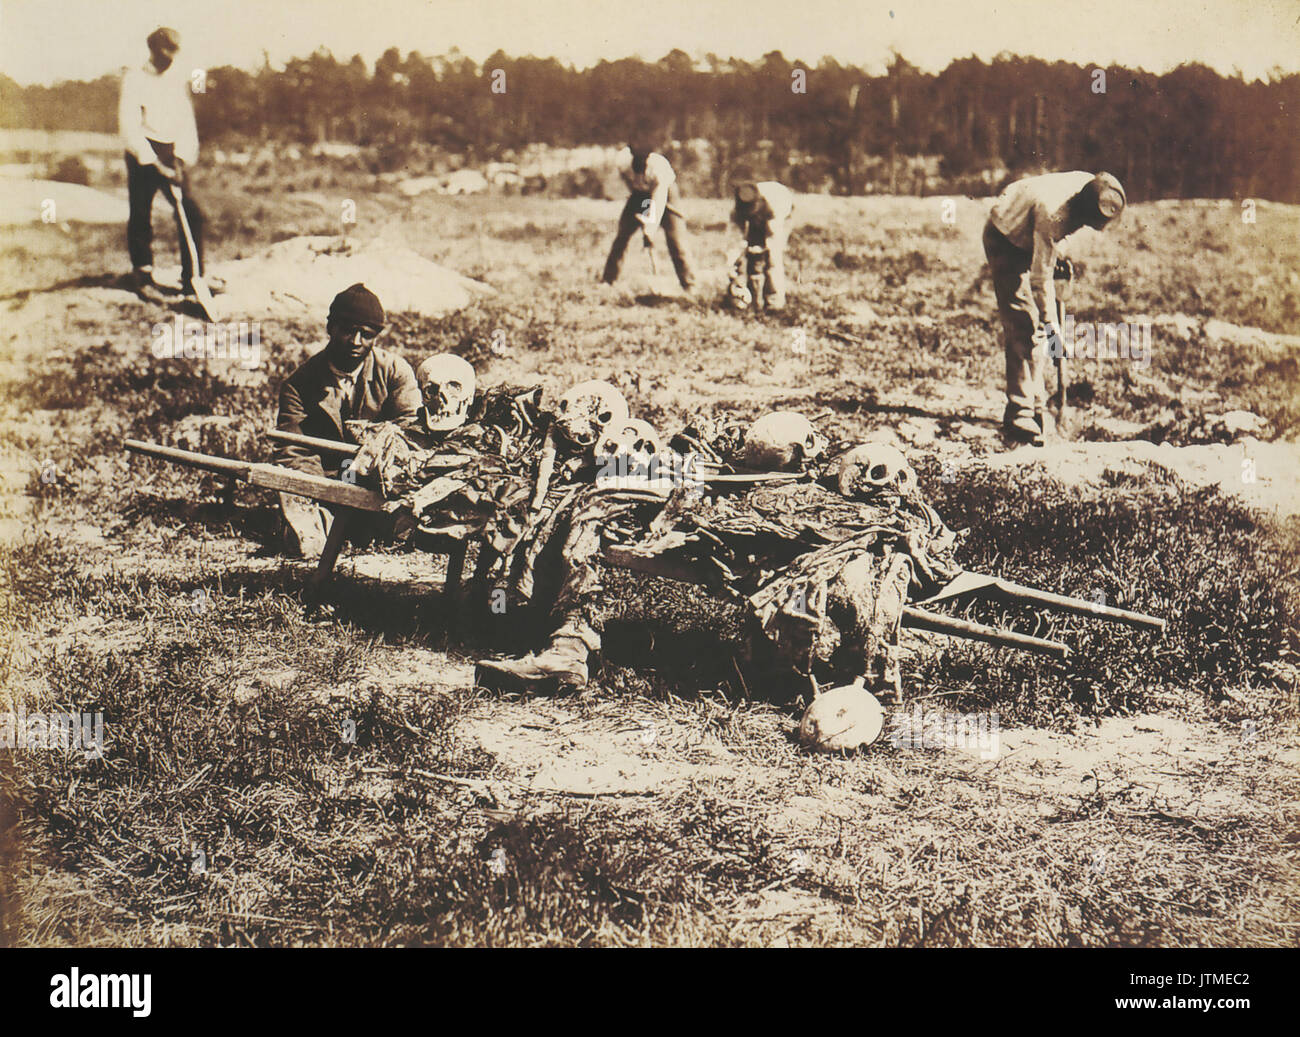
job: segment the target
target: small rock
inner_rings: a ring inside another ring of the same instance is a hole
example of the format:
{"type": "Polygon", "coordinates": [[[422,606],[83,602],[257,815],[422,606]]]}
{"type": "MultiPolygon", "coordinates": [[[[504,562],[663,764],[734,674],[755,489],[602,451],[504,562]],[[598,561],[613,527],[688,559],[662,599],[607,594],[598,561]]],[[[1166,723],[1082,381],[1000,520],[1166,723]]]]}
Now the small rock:
{"type": "Polygon", "coordinates": [[[235,689],[233,695],[235,704],[239,706],[245,706],[256,700],[261,695],[261,689],[252,684],[239,684],[235,689]]]}

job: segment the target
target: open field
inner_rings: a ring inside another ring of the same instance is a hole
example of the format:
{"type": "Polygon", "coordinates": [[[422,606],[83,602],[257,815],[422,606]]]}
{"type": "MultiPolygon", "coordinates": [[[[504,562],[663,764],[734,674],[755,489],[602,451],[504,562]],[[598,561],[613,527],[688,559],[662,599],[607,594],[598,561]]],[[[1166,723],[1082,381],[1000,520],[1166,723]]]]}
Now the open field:
{"type": "MultiPolygon", "coordinates": [[[[240,260],[295,234],[335,234],[407,248],[497,289],[448,317],[396,316],[387,343],[410,359],[452,348],[475,362],[481,382],[540,380],[555,393],[589,376],[616,382],[636,413],[670,429],[697,412],[753,417],[777,407],[802,410],[832,439],[891,433],[915,461],[926,495],[952,528],[968,529],[963,562],[1028,584],[1170,617],[1166,640],[1076,618],[1040,630],[1031,614],[973,605],[970,616],[1066,640],[1078,650],[1068,663],[906,633],[905,706],[999,712],[1002,755],[878,744],[852,758],[810,757],[792,742],[797,709],[751,698],[736,663],[735,614],[691,589],[615,574],[608,584],[627,614],[608,629],[603,663],[585,696],[527,701],[474,690],[473,658],[509,644],[498,629],[441,614],[439,562],[386,552],[344,557],[332,617],[308,614],[300,596],[308,566],[275,556],[271,496],[244,491],[225,504],[209,479],[120,454],[123,437],[176,441],[208,452],[262,456],[280,379],[323,342],[323,318],[261,321],[262,368],[151,356],[151,326],[172,317],[113,286],[127,266],[123,227],[33,224],[0,230],[0,519],[3,523],[4,709],[103,711],[106,758],[47,752],[0,753],[5,940],[36,944],[881,945],[1294,945],[1300,924],[1298,583],[1300,376],[1300,208],[1260,203],[1250,224],[1238,204],[1154,203],[1133,206],[1114,233],[1079,237],[1078,320],[1156,319],[1150,363],[1079,362],[1073,388],[1081,441],[1006,455],[1000,441],[1002,354],[979,239],[984,203],[936,198],[800,198],[792,244],[790,310],[762,321],[719,306],[729,234],[724,201],[687,199],[701,289],[687,300],[632,247],[618,287],[596,285],[619,204],[585,200],[416,197],[320,166],[295,179],[229,170],[197,179],[210,228],[209,265],[233,280],[240,260]],[[1263,419],[1252,439],[1225,432],[1211,417],[1241,409],[1263,419]]],[[[156,212],[160,265],[171,228],[156,212]]]]}

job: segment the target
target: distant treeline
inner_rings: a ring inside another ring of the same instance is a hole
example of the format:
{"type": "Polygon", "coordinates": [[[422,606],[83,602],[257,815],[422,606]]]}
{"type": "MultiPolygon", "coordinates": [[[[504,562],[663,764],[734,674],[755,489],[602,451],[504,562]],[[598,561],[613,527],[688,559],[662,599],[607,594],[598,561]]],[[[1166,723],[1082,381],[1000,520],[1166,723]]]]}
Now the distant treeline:
{"type": "MultiPolygon", "coordinates": [[[[953,62],[938,75],[922,72],[898,56],[879,77],[826,58],[814,68],[774,52],[754,63],[708,56],[699,61],[676,49],[654,64],[628,58],[578,70],[552,59],[512,58],[499,52],[480,65],[457,52],[434,58],[390,49],[371,68],[358,56],[342,63],[325,51],[252,73],[227,66],[208,70],[204,92],[195,94],[201,136],[207,143],[270,140],[308,143],[329,140],[390,148],[429,143],[483,162],[531,142],[562,146],[621,143],[636,127],[649,127],[666,139],[712,141],[719,169],[761,154],[765,173],[784,176],[800,189],[828,188],[840,193],[926,189],[903,177],[903,156],[941,155],[940,176],[947,184],[977,184],[1004,173],[1053,168],[1108,169],[1122,178],[1133,200],[1160,197],[1249,197],[1300,202],[1300,141],[1295,114],[1300,101],[1300,74],[1251,83],[1193,64],[1159,75],[1114,66],[1103,69],[1003,55],[989,63],[971,57],[953,62]]],[[[115,130],[117,78],[24,88],[0,76],[0,123],[9,128],[115,130]]]]}

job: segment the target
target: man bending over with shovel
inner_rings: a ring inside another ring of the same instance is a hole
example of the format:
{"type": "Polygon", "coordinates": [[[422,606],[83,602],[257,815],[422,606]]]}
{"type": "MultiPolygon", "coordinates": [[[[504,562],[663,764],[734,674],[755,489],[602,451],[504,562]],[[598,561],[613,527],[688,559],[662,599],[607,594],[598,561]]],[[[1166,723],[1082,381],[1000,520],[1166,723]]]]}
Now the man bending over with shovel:
{"type": "Polygon", "coordinates": [[[662,224],[669,254],[681,287],[688,293],[692,290],[694,279],[687,249],[684,217],[681,212],[675,174],[667,159],[655,150],[647,137],[641,136],[620,152],[617,161],[620,175],[630,190],[629,198],[621,214],[617,232],[601,278],[606,284],[613,284],[618,278],[626,249],[632,238],[639,233],[653,260],[653,247],[650,235],[662,224]]]}
{"type": "Polygon", "coordinates": [[[188,169],[198,159],[198,140],[187,75],[173,63],[181,45],[178,32],[162,26],[147,37],[150,59],[142,66],[124,71],[119,106],[119,128],[124,142],[129,202],[127,241],[133,269],[131,280],[132,289],[151,302],[163,302],[162,294],[153,278],[151,209],[155,193],[161,189],[176,213],[182,270],[182,290],[187,297],[195,296],[193,277],[202,276],[203,216],[191,193],[188,169]],[[185,238],[173,185],[178,187],[198,263],[197,271],[185,238]]]}
{"type": "Polygon", "coordinates": [[[1073,171],[1024,178],[1009,185],[994,203],[983,237],[1003,329],[1006,361],[1007,399],[1002,428],[1009,442],[1042,445],[1046,355],[1050,342],[1053,354],[1064,364],[1066,357],[1054,283],[1063,240],[1085,226],[1103,230],[1119,217],[1127,200],[1121,183],[1111,174],[1073,171]]]}
{"type": "Polygon", "coordinates": [[[759,309],[778,310],[784,308],[786,286],[784,256],[788,241],[790,220],[793,209],[793,194],[786,186],[774,181],[753,181],[745,177],[734,185],[735,204],[730,218],[745,236],[745,251],[742,255],[742,264],[747,254],[755,251],[766,256],[766,267],[761,283],[749,286],[753,304],[759,309]]]}

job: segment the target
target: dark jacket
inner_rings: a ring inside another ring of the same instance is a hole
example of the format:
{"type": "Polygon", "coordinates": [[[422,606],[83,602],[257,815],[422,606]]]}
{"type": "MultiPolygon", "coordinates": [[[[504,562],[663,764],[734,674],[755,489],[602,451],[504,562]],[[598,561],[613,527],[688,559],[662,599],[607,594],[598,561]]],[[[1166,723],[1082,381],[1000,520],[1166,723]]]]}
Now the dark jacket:
{"type": "MultiPolygon", "coordinates": [[[[406,360],[377,346],[367,355],[352,391],[345,400],[328,392],[340,384],[323,350],[306,360],[282,383],[276,429],[318,438],[352,442],[344,423],[351,420],[392,421],[404,427],[412,425],[423,400],[413,371],[406,360]]],[[[338,474],[342,458],[338,455],[323,456],[309,448],[290,444],[279,444],[274,456],[275,463],[313,474],[338,474]]]]}

